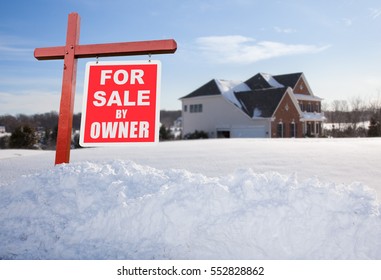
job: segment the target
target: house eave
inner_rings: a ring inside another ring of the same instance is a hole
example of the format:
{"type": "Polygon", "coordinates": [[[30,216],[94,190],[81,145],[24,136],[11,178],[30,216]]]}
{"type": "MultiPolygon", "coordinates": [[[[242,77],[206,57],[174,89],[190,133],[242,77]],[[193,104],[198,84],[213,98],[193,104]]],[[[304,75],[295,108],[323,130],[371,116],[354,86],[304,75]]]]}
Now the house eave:
{"type": "Polygon", "coordinates": [[[183,98],[185,97],[179,98],[180,101],[186,100],[197,99],[206,99],[211,98],[222,97],[222,95],[206,95],[202,96],[198,96],[190,97],[183,98]]]}

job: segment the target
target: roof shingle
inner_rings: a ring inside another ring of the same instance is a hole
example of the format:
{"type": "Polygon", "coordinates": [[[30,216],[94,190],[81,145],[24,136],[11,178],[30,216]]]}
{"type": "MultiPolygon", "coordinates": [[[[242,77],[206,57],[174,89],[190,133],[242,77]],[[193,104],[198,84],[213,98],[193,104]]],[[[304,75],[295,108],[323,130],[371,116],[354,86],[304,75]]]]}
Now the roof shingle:
{"type": "Polygon", "coordinates": [[[260,73],[258,73],[246,81],[244,82],[253,90],[263,89],[266,88],[270,88],[271,86],[264,78],[260,73]]]}
{"type": "Polygon", "coordinates": [[[288,88],[273,88],[269,89],[263,89],[251,91],[241,92],[236,92],[235,95],[238,101],[242,104],[242,108],[245,113],[251,118],[255,117],[259,117],[268,118],[273,116],[274,112],[287,89],[288,88]]]}
{"type": "Polygon", "coordinates": [[[187,95],[181,98],[182,99],[196,97],[202,96],[217,95],[221,95],[221,92],[215,80],[216,79],[213,79],[211,80],[199,88],[187,95]]]}
{"type": "Polygon", "coordinates": [[[276,75],[272,77],[281,84],[282,84],[286,87],[290,87],[293,89],[295,88],[296,84],[300,78],[303,73],[299,72],[301,73],[292,73],[290,74],[276,75]]]}

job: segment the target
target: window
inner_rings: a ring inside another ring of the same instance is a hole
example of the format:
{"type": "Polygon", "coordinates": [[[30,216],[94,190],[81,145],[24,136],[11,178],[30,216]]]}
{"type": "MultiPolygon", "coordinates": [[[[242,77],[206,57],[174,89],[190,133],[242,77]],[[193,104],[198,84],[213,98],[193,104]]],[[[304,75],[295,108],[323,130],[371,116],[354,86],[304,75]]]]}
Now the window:
{"type": "Polygon", "coordinates": [[[184,112],[187,112],[187,105],[184,105],[184,112]]]}
{"type": "Polygon", "coordinates": [[[301,111],[303,112],[304,110],[304,106],[302,102],[300,103],[299,103],[301,111]]]}
{"type": "Polygon", "coordinates": [[[277,137],[282,138],[283,138],[283,132],[284,134],[283,127],[283,123],[278,123],[277,128],[277,137]]]}
{"type": "Polygon", "coordinates": [[[307,112],[312,112],[312,110],[311,103],[308,103],[307,106],[307,112]]]}
{"type": "Polygon", "coordinates": [[[295,122],[291,122],[293,123],[290,123],[290,137],[293,138],[297,137],[297,126],[295,122]]]}
{"type": "Polygon", "coordinates": [[[190,107],[190,113],[198,113],[202,112],[203,109],[202,104],[191,104],[190,107]]]}

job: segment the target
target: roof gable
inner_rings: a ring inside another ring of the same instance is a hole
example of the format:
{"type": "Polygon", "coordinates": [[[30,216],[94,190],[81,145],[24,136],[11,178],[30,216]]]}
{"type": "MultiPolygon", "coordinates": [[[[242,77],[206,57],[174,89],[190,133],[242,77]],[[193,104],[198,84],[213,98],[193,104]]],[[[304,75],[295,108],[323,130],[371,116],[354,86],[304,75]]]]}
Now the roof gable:
{"type": "Polygon", "coordinates": [[[282,98],[277,105],[276,109],[274,110],[274,114],[275,114],[281,104],[283,99],[287,96],[290,98],[294,107],[300,116],[302,115],[302,112],[299,105],[298,106],[298,102],[294,94],[293,93],[292,89],[289,87],[288,87],[285,93],[282,98]]]}
{"type": "Polygon", "coordinates": [[[237,99],[242,105],[242,109],[250,118],[254,118],[258,117],[263,118],[268,118],[272,117],[280,101],[285,93],[287,89],[285,88],[271,88],[269,89],[263,89],[251,91],[240,92],[236,92],[235,95],[237,99]]]}
{"type": "MultiPolygon", "coordinates": [[[[303,73],[302,74],[300,78],[295,86],[295,88],[293,88],[294,92],[294,94],[301,94],[314,97],[314,95],[311,88],[310,87],[303,73]]],[[[316,98],[318,98],[317,96],[316,98]]]]}
{"type": "Polygon", "coordinates": [[[299,72],[301,73],[294,73],[290,74],[278,75],[272,76],[275,80],[286,87],[291,87],[293,90],[303,73],[299,72]]]}
{"type": "Polygon", "coordinates": [[[219,86],[217,84],[215,79],[213,79],[208,82],[194,91],[187,95],[179,99],[191,98],[194,97],[207,96],[216,95],[220,95],[221,93],[219,86]]]}
{"type": "Polygon", "coordinates": [[[246,81],[245,80],[245,84],[247,84],[250,89],[254,90],[258,90],[272,87],[270,85],[263,76],[259,73],[258,73],[246,81]]]}

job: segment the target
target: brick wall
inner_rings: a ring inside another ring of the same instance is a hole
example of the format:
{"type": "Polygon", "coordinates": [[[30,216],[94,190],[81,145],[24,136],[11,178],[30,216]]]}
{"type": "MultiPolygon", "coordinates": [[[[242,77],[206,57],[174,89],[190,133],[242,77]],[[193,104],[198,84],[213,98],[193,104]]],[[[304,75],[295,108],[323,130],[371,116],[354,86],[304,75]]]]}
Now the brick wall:
{"type": "Polygon", "coordinates": [[[294,93],[299,94],[311,95],[310,94],[308,90],[308,88],[305,83],[303,79],[300,79],[297,83],[294,89],[293,88],[294,93]]]}
{"type": "Polygon", "coordinates": [[[300,117],[296,107],[295,106],[290,97],[289,94],[285,94],[282,100],[275,113],[275,118],[272,123],[271,136],[273,138],[277,138],[278,126],[280,122],[283,124],[283,138],[287,138],[291,137],[290,124],[295,122],[296,128],[296,137],[303,137],[303,129],[302,122],[299,121],[300,117]]]}

